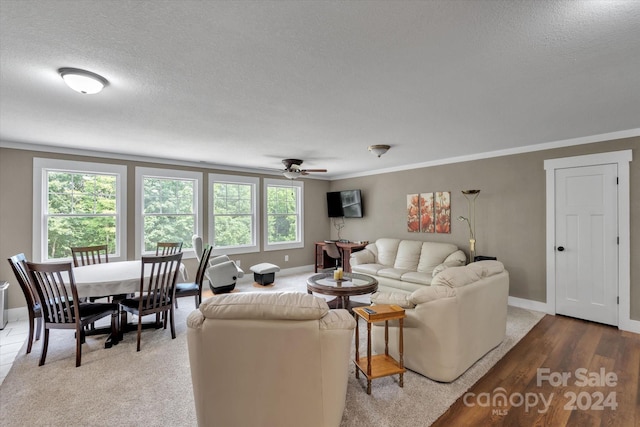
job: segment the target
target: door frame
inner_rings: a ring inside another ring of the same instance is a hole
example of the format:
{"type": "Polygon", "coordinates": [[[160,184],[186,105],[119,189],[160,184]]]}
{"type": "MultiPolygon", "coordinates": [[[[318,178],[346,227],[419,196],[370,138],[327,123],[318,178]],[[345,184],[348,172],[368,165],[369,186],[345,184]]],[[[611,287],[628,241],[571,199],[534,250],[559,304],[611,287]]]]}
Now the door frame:
{"type": "Polygon", "coordinates": [[[640,333],[640,321],[630,320],[630,305],[631,301],[630,288],[630,199],[629,164],[632,159],[632,149],[619,151],[553,159],[545,160],[544,167],[546,174],[546,252],[547,277],[546,296],[547,313],[556,315],[556,296],[555,233],[556,226],[555,221],[556,208],[555,203],[555,171],[559,169],[607,164],[617,164],[618,182],[617,190],[618,208],[618,233],[619,239],[618,252],[618,293],[619,297],[618,312],[618,329],[640,333]]]}

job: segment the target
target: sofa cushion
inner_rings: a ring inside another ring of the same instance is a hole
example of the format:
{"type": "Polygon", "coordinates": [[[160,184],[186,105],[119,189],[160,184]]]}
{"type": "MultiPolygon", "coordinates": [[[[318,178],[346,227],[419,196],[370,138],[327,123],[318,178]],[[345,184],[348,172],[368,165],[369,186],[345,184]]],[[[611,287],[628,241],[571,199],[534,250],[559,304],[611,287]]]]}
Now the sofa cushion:
{"type": "Polygon", "coordinates": [[[371,263],[373,264],[369,264],[351,265],[353,266],[351,268],[353,272],[373,275],[377,275],[378,271],[382,269],[388,268],[388,266],[385,266],[381,264],[371,263]]]}
{"type": "Polygon", "coordinates": [[[452,267],[444,270],[436,275],[431,282],[431,286],[446,286],[453,288],[464,286],[481,279],[481,275],[479,273],[477,268],[468,268],[468,266],[464,266],[462,267],[452,267]]]}
{"type": "Polygon", "coordinates": [[[236,294],[223,294],[203,301],[199,308],[206,318],[229,319],[241,319],[282,320],[286,319],[303,320],[321,319],[329,310],[326,301],[322,298],[307,294],[297,293],[238,293],[236,294]]]}
{"type": "Polygon", "coordinates": [[[421,253],[422,243],[421,241],[403,240],[399,244],[394,266],[394,268],[416,271],[421,253]]]}
{"type": "Polygon", "coordinates": [[[417,268],[418,272],[432,273],[433,269],[444,261],[449,255],[458,250],[457,246],[453,244],[430,242],[423,242],[419,262],[417,268]]]}
{"type": "Polygon", "coordinates": [[[403,277],[403,274],[410,272],[410,270],[394,268],[385,268],[378,270],[377,275],[383,277],[399,280],[403,277]]]}
{"type": "Polygon", "coordinates": [[[392,266],[394,265],[398,249],[400,243],[400,239],[382,238],[377,240],[375,244],[377,247],[377,262],[386,266],[392,266]]]}
{"type": "Polygon", "coordinates": [[[432,280],[432,275],[428,273],[412,271],[413,272],[408,272],[402,275],[401,280],[404,281],[424,285],[430,285],[432,280]]]}
{"type": "Polygon", "coordinates": [[[432,275],[434,276],[445,269],[450,267],[463,266],[466,264],[466,256],[464,252],[459,250],[447,256],[444,262],[440,264],[433,269],[432,275]]]}

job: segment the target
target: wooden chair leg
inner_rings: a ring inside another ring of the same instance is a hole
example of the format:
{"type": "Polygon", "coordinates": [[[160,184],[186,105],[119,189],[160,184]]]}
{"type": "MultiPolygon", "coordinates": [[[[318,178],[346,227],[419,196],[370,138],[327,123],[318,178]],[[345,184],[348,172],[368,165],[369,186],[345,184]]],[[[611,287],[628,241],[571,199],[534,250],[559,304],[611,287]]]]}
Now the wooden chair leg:
{"type": "Polygon", "coordinates": [[[29,354],[31,352],[34,335],[34,329],[35,319],[31,313],[29,313],[29,326],[28,343],[26,351],[26,354],[29,354]]]}
{"type": "Polygon", "coordinates": [[[82,344],[84,341],[85,334],[84,333],[84,327],[80,326],[76,328],[76,367],[79,367],[81,364],[81,360],[82,344]]]}
{"type": "Polygon", "coordinates": [[[174,312],[173,307],[172,307],[169,314],[170,318],[171,327],[172,339],[174,339],[176,338],[175,327],[174,316],[174,312]]]}
{"type": "Polygon", "coordinates": [[[137,338],[137,350],[139,353],[140,349],[141,338],[142,324],[142,318],[139,314],[138,319],[137,338]]]}
{"type": "Polygon", "coordinates": [[[48,346],[49,333],[49,329],[45,327],[44,333],[43,346],[41,356],[39,363],[39,367],[40,366],[44,365],[46,357],[48,346]]]}

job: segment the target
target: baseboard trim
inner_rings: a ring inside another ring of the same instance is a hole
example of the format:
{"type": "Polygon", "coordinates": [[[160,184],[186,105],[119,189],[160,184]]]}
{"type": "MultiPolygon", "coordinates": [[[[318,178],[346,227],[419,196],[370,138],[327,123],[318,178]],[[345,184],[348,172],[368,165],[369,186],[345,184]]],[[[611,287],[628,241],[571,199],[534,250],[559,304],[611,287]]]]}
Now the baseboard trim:
{"type": "Polygon", "coordinates": [[[508,305],[520,308],[547,313],[548,313],[548,307],[546,303],[532,300],[525,299],[509,296],[508,299],[508,305]]]}
{"type": "Polygon", "coordinates": [[[640,334],[640,321],[629,319],[625,319],[620,321],[618,328],[622,330],[635,333],[640,334]]]}
{"type": "Polygon", "coordinates": [[[13,322],[24,319],[28,319],[28,313],[27,308],[28,307],[24,306],[22,307],[12,308],[7,310],[7,318],[8,322],[13,322]]]}

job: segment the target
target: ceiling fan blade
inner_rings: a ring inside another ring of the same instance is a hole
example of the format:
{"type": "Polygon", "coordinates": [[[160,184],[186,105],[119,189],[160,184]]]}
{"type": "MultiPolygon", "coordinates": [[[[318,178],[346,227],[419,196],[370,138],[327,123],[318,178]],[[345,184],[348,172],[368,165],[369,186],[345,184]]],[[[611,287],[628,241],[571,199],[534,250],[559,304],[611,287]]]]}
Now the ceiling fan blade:
{"type": "Polygon", "coordinates": [[[301,171],[306,172],[327,172],[327,169],[304,169],[301,171]]]}

